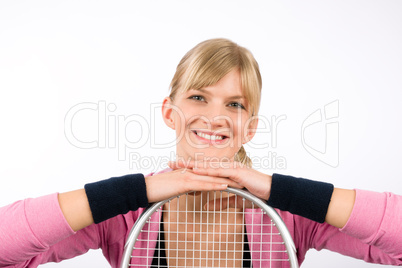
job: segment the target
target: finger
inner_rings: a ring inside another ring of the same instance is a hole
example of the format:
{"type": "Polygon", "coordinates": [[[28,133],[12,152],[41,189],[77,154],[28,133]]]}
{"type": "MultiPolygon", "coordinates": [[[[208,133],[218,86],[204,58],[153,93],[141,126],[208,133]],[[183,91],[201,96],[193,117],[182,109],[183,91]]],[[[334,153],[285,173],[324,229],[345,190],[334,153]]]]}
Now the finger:
{"type": "Polygon", "coordinates": [[[232,168],[241,167],[241,164],[238,162],[232,162],[224,161],[226,162],[208,161],[197,161],[195,162],[194,163],[194,168],[213,168],[211,169],[224,168],[228,169],[232,168]]]}
{"type": "Polygon", "coordinates": [[[218,177],[229,178],[234,181],[237,182],[239,182],[239,170],[234,169],[230,168],[193,168],[193,172],[196,174],[201,175],[218,177]]]}
{"type": "Polygon", "coordinates": [[[215,178],[207,176],[201,176],[193,173],[189,171],[181,173],[181,170],[175,170],[175,171],[158,174],[154,176],[150,176],[146,177],[146,185],[148,201],[151,203],[163,200],[170,197],[180,195],[192,191],[216,191],[225,190],[229,184],[234,184],[229,179],[223,178],[215,178]]]}
{"type": "Polygon", "coordinates": [[[216,183],[221,184],[225,184],[231,187],[232,187],[241,189],[245,187],[236,182],[228,178],[222,177],[217,177],[206,175],[200,175],[192,173],[189,173],[189,179],[191,180],[195,180],[205,182],[216,183]]]}
{"type": "Polygon", "coordinates": [[[229,184],[212,182],[198,181],[199,180],[191,182],[187,186],[188,188],[187,192],[190,191],[197,191],[195,192],[204,191],[219,191],[226,190],[229,184]]]}
{"type": "Polygon", "coordinates": [[[215,168],[216,167],[220,167],[219,162],[213,162],[195,161],[189,161],[179,160],[177,161],[169,161],[168,164],[172,169],[177,169],[186,168],[190,169],[200,167],[200,168],[211,167],[215,168]]]}
{"type": "Polygon", "coordinates": [[[174,170],[185,168],[190,168],[191,170],[194,166],[194,161],[187,161],[179,160],[177,161],[170,161],[168,162],[168,166],[174,170]]]}
{"type": "MultiPolygon", "coordinates": [[[[223,168],[230,169],[241,168],[245,167],[244,164],[241,163],[236,161],[228,161],[214,162],[210,161],[208,162],[204,162],[204,164],[202,165],[196,165],[197,167],[212,168],[223,168]]],[[[200,163],[201,162],[196,162],[196,164],[200,163]]]]}

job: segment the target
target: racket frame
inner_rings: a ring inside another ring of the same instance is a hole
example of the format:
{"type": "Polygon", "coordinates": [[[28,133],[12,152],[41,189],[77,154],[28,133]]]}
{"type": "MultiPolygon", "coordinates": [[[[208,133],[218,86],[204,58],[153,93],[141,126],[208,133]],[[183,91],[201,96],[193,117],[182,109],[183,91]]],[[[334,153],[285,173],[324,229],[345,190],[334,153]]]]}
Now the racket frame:
{"type": "MultiPolygon", "coordinates": [[[[285,224],[280,216],[276,210],[266,204],[266,201],[256,197],[247,191],[230,187],[227,187],[227,189],[219,192],[226,192],[230,193],[235,194],[255,203],[261,209],[269,216],[273,223],[277,228],[284,242],[289,259],[290,267],[293,268],[299,268],[296,253],[296,248],[293,240],[285,224]]],[[[125,244],[121,263],[120,268],[126,268],[131,266],[129,266],[131,259],[132,251],[133,251],[136,240],[145,224],[150,217],[155,212],[165,204],[171,200],[181,196],[174,196],[172,197],[155,203],[147,208],[141,215],[137,220],[130,231],[129,235],[125,244]]],[[[188,193],[195,192],[192,191],[188,193]]]]}

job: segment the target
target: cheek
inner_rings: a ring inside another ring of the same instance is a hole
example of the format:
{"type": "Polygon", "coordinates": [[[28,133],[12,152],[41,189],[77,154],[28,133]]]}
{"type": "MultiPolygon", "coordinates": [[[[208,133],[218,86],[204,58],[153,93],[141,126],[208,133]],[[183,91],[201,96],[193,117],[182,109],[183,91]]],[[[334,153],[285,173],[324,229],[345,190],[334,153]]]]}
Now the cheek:
{"type": "Polygon", "coordinates": [[[242,139],[243,138],[247,135],[248,117],[244,115],[240,117],[242,118],[236,120],[234,125],[233,126],[235,132],[238,137],[242,139]]]}
{"type": "Polygon", "coordinates": [[[179,106],[181,107],[177,107],[177,117],[181,117],[180,118],[182,122],[187,122],[192,118],[195,116],[200,115],[200,113],[199,109],[197,109],[195,105],[192,105],[186,104],[184,105],[179,106]]]}

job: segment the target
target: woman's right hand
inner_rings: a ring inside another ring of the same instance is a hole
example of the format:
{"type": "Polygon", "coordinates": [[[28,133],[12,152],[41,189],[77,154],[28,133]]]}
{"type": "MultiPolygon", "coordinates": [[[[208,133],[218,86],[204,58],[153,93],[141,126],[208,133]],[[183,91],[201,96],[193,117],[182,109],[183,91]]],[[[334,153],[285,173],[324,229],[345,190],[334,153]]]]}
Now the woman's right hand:
{"type": "Polygon", "coordinates": [[[152,176],[145,177],[148,201],[150,203],[161,201],[171,197],[176,196],[192,191],[218,191],[225,190],[228,186],[236,188],[244,188],[242,186],[232,180],[226,178],[203,175],[195,174],[191,169],[181,168],[168,172],[156,174],[152,176]]]}
{"type": "MultiPolygon", "coordinates": [[[[191,191],[209,191],[216,190],[216,191],[225,190],[229,186],[238,188],[242,188],[237,183],[226,178],[213,177],[213,176],[200,175],[193,173],[191,169],[180,168],[173,171],[153,175],[145,178],[148,203],[151,203],[159,201],[191,191]]],[[[94,220],[85,189],[78,190],[59,194],[58,196],[60,207],[65,218],[73,230],[77,231],[94,223],[94,220]]]]}

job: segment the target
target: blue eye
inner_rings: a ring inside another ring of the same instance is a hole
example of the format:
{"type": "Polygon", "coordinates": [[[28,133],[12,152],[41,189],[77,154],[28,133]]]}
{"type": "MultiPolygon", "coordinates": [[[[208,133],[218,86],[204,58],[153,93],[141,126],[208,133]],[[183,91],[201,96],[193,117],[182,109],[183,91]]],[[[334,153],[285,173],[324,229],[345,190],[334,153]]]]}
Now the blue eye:
{"type": "Polygon", "coordinates": [[[205,101],[204,97],[199,95],[192,95],[194,96],[190,96],[189,99],[192,99],[198,101],[205,101]]]}
{"type": "Polygon", "coordinates": [[[245,108],[242,104],[237,102],[233,102],[233,103],[228,104],[232,107],[243,109],[245,109],[245,108]]]}

